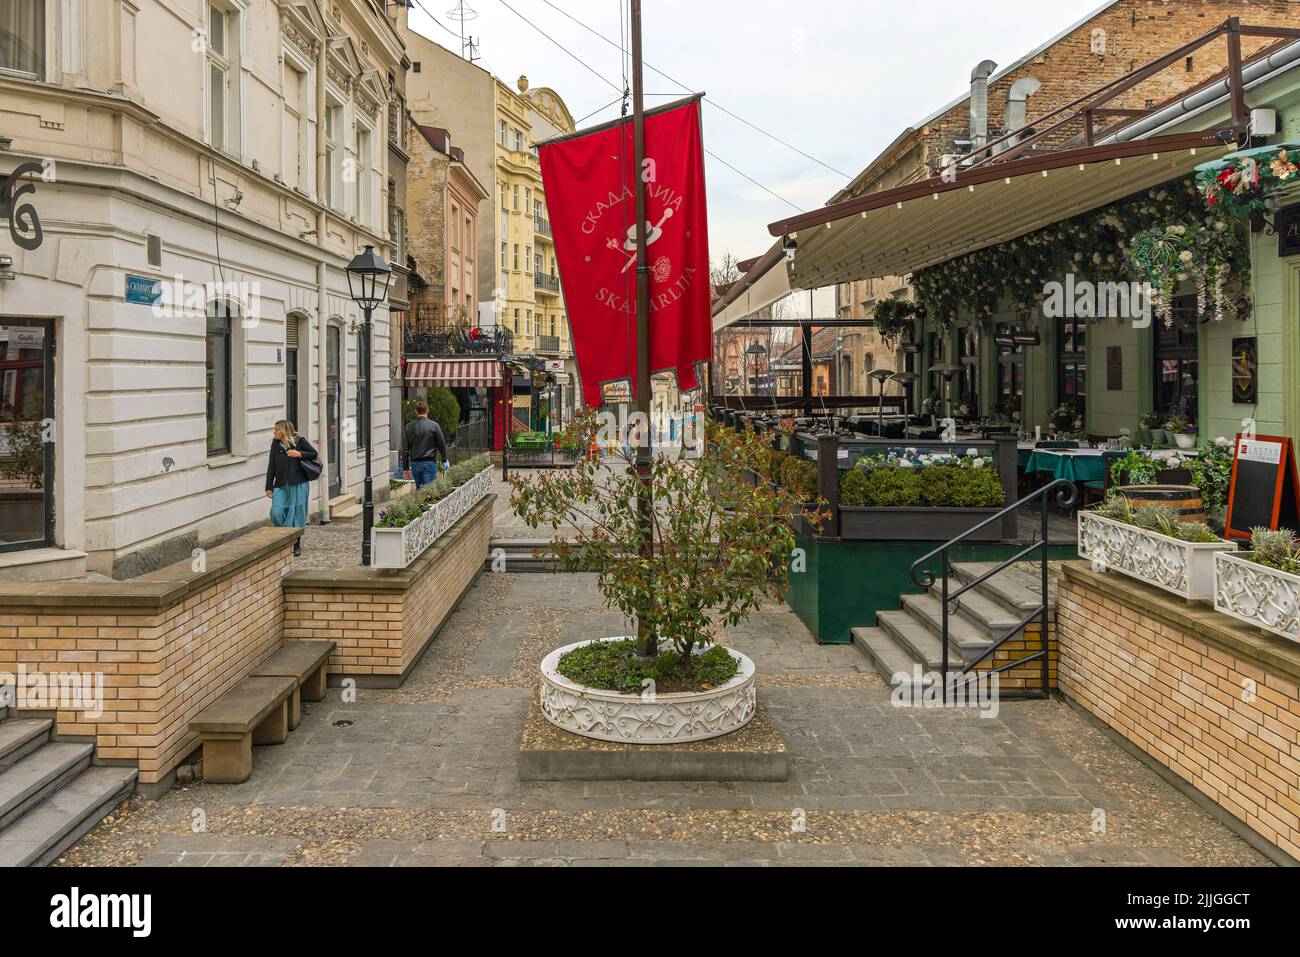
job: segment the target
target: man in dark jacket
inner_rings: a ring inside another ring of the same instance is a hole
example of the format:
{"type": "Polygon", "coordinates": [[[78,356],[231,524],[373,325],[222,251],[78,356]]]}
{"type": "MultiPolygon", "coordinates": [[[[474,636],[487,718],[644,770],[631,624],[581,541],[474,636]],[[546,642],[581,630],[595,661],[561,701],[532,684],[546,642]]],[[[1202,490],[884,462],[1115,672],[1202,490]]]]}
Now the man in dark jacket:
{"type": "Polygon", "coordinates": [[[439,461],[446,467],[448,456],[446,442],[441,428],[437,422],[428,418],[429,407],[426,401],[420,399],[416,404],[416,417],[406,425],[403,458],[404,478],[414,479],[418,488],[430,483],[436,478],[439,461]]]}

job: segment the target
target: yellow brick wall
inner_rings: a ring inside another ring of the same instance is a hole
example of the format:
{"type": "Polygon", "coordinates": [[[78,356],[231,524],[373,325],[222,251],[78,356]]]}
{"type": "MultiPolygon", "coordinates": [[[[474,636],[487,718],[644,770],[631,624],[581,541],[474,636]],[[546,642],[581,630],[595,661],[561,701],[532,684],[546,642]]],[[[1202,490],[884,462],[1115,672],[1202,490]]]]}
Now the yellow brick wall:
{"type": "Polygon", "coordinates": [[[1243,654],[1168,622],[1087,583],[1062,576],[1059,595],[1060,689],[1077,703],[1286,853],[1300,860],[1300,692],[1295,681],[1243,654]]]}
{"type": "Polygon", "coordinates": [[[160,781],[200,742],[187,726],[197,713],[254,670],[281,645],[283,626],[280,580],[293,563],[291,538],[279,549],[188,595],[169,608],[142,611],[106,598],[93,607],[18,605],[10,598],[0,610],[0,671],[16,672],[21,663],[28,671],[102,673],[104,677],[104,712],[97,719],[69,709],[56,711],[56,732],[62,735],[94,736],[98,759],[137,762],[142,785],[160,781]]]}
{"type": "Polygon", "coordinates": [[[378,571],[360,574],[353,580],[326,588],[308,572],[306,576],[290,576],[285,582],[285,639],[330,639],[338,645],[328,664],[328,674],[350,676],[372,676],[396,679],[407,672],[481,568],[487,555],[492,528],[492,499],[491,495],[477,505],[397,578],[378,571]],[[367,579],[376,583],[372,591],[366,588],[367,579]]]}

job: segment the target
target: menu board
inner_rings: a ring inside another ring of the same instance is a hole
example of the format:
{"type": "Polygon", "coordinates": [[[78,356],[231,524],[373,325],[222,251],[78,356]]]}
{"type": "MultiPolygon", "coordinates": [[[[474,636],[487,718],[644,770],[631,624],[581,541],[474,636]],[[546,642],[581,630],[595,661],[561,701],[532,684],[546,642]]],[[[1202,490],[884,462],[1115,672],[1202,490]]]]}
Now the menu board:
{"type": "Polygon", "coordinates": [[[1293,447],[1290,438],[1270,436],[1244,436],[1239,434],[1236,440],[1232,473],[1227,505],[1225,536],[1231,540],[1248,540],[1254,527],[1263,527],[1271,529],[1288,528],[1300,532],[1300,486],[1293,447]]]}

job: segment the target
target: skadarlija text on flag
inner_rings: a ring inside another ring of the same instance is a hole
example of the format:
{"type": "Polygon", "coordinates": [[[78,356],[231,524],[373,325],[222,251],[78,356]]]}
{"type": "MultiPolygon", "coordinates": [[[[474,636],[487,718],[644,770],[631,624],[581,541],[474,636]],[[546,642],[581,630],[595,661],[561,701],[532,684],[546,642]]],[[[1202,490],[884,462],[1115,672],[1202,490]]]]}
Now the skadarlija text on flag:
{"type": "Polygon", "coordinates": [[[645,112],[645,162],[640,173],[634,169],[633,126],[630,117],[540,145],[539,153],[543,182],[568,317],[586,405],[602,405],[602,385],[635,380],[636,257],[635,196],[636,175],[642,176],[646,186],[647,257],[650,274],[650,366],[652,373],[674,371],[681,392],[697,388],[695,365],[708,359],[711,351],[707,219],[699,96],[645,112]]]}

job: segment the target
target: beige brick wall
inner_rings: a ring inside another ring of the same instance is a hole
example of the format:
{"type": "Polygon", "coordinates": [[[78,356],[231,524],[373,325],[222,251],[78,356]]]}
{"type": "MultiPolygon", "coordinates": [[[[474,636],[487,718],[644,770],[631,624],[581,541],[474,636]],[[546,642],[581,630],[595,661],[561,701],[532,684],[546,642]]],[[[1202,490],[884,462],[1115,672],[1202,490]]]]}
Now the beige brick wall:
{"type": "Polygon", "coordinates": [[[398,572],[362,570],[328,581],[311,572],[294,573],[285,580],[285,634],[287,639],[330,639],[338,645],[328,664],[329,674],[400,679],[413,664],[481,568],[487,555],[492,526],[492,496],[487,496],[408,568],[398,572]]]}
{"type": "Polygon", "coordinates": [[[1300,691],[1292,658],[1300,665],[1300,652],[1284,640],[1237,624],[1211,610],[1167,599],[1150,587],[1070,570],[1061,578],[1058,611],[1061,691],[1285,853],[1300,860],[1300,691]]]}
{"type": "Polygon", "coordinates": [[[187,726],[197,713],[253,671],[282,644],[284,622],[280,580],[292,565],[292,537],[278,529],[258,531],[207,553],[217,575],[199,575],[186,562],[135,580],[88,589],[77,583],[48,583],[26,597],[8,587],[0,597],[0,671],[16,673],[20,664],[29,671],[103,673],[104,713],[95,719],[77,710],[56,710],[57,734],[94,737],[97,759],[136,762],[142,785],[160,781],[200,742],[187,726]],[[149,601],[160,593],[175,595],[176,601],[149,601]],[[183,587],[187,579],[195,583],[193,590],[183,587]]]}

